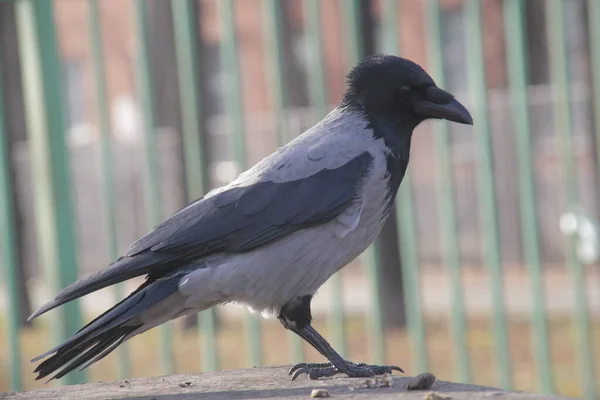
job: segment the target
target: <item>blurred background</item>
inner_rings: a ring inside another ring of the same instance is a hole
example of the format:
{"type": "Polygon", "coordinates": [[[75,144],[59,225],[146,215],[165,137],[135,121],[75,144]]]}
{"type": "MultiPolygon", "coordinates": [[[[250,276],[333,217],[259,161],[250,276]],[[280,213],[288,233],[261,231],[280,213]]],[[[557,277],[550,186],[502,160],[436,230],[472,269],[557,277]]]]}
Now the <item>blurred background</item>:
{"type": "MultiPolygon", "coordinates": [[[[600,281],[598,232],[600,177],[600,4],[595,0],[191,0],[0,0],[0,226],[0,391],[40,388],[29,360],[57,344],[137,286],[141,279],[95,293],[29,323],[26,316],[66,285],[105,266],[125,251],[130,243],[187,202],[223,184],[323,117],[342,98],[346,74],[364,55],[383,52],[407,57],[422,65],[442,87],[451,91],[473,112],[474,128],[435,122],[424,123],[415,131],[410,170],[402,185],[393,214],[374,247],[330,280],[312,301],[315,324],[341,353],[354,361],[400,364],[411,376],[428,370],[440,379],[597,399],[600,352],[600,281]]],[[[316,352],[284,330],[277,321],[249,314],[244,307],[229,305],[163,326],[135,338],[83,373],[71,374],[57,384],[323,360],[316,352]]]]}

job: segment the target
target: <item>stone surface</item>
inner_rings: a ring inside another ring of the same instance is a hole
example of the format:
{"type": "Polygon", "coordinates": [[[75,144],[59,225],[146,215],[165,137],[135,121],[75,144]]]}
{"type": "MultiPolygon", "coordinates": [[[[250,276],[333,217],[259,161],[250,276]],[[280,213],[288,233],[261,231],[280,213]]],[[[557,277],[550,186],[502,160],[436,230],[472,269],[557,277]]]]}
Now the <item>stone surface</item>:
{"type": "Polygon", "coordinates": [[[310,399],[313,389],[326,389],[332,399],[412,399],[417,400],[447,398],[454,400],[483,399],[495,400],[518,399],[537,400],[546,399],[551,400],[568,399],[564,397],[525,393],[507,392],[497,389],[440,381],[435,381],[430,389],[422,391],[406,391],[406,386],[412,378],[399,375],[394,375],[391,387],[366,387],[365,379],[337,377],[313,382],[303,375],[293,382],[287,374],[288,367],[272,367],[237,370],[209,373],[182,375],[115,381],[107,383],[103,382],[52,388],[16,393],[0,393],[1,400],[98,400],[121,399],[154,400],[235,399],[286,399],[310,399]]]}

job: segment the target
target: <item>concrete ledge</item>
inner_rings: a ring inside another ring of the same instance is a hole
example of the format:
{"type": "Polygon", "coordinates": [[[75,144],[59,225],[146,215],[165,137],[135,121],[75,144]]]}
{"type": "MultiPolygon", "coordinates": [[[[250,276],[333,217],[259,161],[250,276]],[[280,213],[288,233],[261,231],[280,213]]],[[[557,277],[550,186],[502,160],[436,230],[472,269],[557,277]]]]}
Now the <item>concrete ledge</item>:
{"type": "Polygon", "coordinates": [[[545,399],[551,400],[567,399],[563,397],[523,393],[507,392],[492,388],[439,381],[435,381],[430,389],[422,391],[406,391],[406,386],[412,379],[401,375],[394,375],[391,387],[365,387],[365,379],[337,377],[319,381],[311,381],[305,376],[300,377],[293,383],[287,373],[288,367],[270,367],[208,373],[125,380],[106,383],[103,382],[44,389],[17,393],[0,393],[0,398],[8,400],[97,400],[120,399],[151,400],[236,399],[310,399],[312,390],[322,388],[327,390],[331,398],[342,399],[415,399],[424,400],[430,392],[435,392],[439,397],[429,395],[427,399],[438,400],[448,398],[452,400],[483,399],[497,400],[516,399],[538,400],[545,399]]]}

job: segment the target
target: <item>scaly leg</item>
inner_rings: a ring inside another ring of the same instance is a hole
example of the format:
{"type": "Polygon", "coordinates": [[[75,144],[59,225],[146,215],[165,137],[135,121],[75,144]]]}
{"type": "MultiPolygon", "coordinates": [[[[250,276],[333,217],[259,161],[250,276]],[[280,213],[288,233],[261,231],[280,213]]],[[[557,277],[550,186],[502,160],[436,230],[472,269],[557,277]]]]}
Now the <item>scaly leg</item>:
{"type": "Polygon", "coordinates": [[[392,373],[393,370],[404,372],[401,368],[394,366],[369,365],[362,363],[354,363],[344,360],[331,346],[310,324],[311,320],[310,305],[311,296],[305,296],[303,297],[294,299],[283,307],[278,317],[282,324],[288,329],[292,331],[301,337],[310,344],[321,354],[329,360],[329,363],[304,363],[298,364],[290,369],[289,374],[293,374],[292,380],[295,380],[300,374],[306,373],[312,379],[317,379],[323,377],[330,377],[342,372],[349,377],[370,377],[387,373],[392,373]]]}

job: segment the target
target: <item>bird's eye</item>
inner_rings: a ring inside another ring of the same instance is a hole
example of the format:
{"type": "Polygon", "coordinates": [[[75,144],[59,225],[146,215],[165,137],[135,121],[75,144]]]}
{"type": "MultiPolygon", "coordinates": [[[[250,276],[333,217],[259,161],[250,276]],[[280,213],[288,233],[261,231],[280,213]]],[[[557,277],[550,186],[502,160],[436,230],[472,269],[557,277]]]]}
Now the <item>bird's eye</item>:
{"type": "Polygon", "coordinates": [[[400,101],[405,101],[411,97],[412,95],[412,89],[407,85],[401,85],[397,90],[395,94],[395,97],[400,101]]]}

